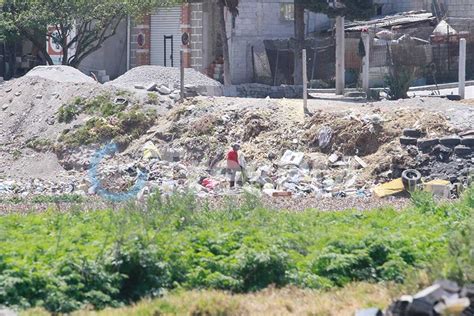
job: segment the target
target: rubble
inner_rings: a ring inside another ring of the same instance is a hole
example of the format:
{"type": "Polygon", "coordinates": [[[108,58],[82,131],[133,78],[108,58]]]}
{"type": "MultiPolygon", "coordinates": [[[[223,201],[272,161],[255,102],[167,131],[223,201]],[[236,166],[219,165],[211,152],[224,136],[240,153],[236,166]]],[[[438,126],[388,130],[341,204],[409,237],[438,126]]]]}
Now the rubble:
{"type": "Polygon", "coordinates": [[[474,293],[472,290],[472,284],[461,288],[457,283],[446,280],[441,280],[412,296],[406,295],[401,298],[390,305],[383,315],[388,316],[417,316],[424,315],[428,316],[443,315],[453,315],[466,316],[473,315],[472,312],[474,309],[474,293]]]}

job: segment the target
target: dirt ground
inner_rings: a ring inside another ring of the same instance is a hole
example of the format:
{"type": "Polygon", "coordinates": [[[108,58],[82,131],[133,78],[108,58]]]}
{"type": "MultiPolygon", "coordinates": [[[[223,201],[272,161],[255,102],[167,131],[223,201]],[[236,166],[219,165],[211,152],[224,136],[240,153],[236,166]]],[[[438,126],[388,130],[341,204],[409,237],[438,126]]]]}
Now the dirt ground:
{"type": "MultiPolygon", "coordinates": [[[[257,174],[262,167],[267,169],[279,164],[280,159],[286,150],[304,153],[305,157],[302,169],[311,171],[297,176],[310,186],[325,184],[335,193],[349,188],[366,189],[380,180],[393,158],[402,155],[399,140],[404,128],[418,128],[428,136],[445,136],[474,129],[474,101],[455,102],[440,98],[426,97],[395,101],[370,102],[333,99],[311,99],[307,105],[312,116],[304,116],[301,100],[277,99],[251,99],[216,97],[196,97],[170,107],[162,104],[147,105],[131,91],[126,98],[132,99],[143,108],[156,110],[158,118],[153,126],[139,138],[133,141],[117,157],[114,165],[127,164],[135,168],[138,164],[148,163],[148,168],[158,168],[143,160],[143,149],[146,142],[151,142],[160,150],[176,150],[180,152],[179,163],[170,163],[163,165],[163,170],[155,170],[159,175],[157,182],[149,187],[161,186],[163,181],[185,179],[191,182],[202,176],[204,170],[211,168],[218,170],[223,167],[223,157],[231,144],[239,142],[250,170],[257,174]],[[331,130],[330,142],[322,148],[320,132],[324,127],[331,130]],[[328,167],[328,156],[338,154],[339,165],[328,167]],[[356,155],[368,164],[363,169],[353,160],[356,155]]],[[[71,166],[71,160],[76,160],[81,168],[65,168],[65,159],[59,159],[58,153],[53,150],[38,151],[26,145],[33,140],[41,140],[56,145],[62,132],[76,129],[91,119],[91,115],[80,115],[70,123],[61,123],[57,120],[59,108],[79,97],[90,99],[102,94],[124,94],[119,88],[92,83],[75,73],[71,80],[60,82],[41,77],[28,76],[0,85],[0,183],[13,183],[17,186],[31,186],[31,190],[23,190],[24,194],[46,192],[61,193],[63,187],[73,187],[82,194],[88,191],[87,164],[100,144],[91,146],[79,145],[66,163],[71,166]],[[44,187],[57,185],[54,190],[33,189],[37,183],[44,187]]],[[[287,176],[282,168],[275,171],[274,180],[287,176]]],[[[292,186],[294,190],[306,190],[292,186]]],[[[218,181],[226,181],[221,176],[218,181]]]]}

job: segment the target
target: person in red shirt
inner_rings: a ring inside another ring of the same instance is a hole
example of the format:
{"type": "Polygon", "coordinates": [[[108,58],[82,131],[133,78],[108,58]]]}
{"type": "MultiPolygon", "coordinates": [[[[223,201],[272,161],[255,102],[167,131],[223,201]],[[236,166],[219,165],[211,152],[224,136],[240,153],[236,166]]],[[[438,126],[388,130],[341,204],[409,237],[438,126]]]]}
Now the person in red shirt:
{"type": "Polygon", "coordinates": [[[231,147],[233,148],[228,152],[227,157],[227,167],[229,171],[230,175],[230,188],[233,188],[235,185],[235,180],[237,171],[242,171],[242,167],[239,162],[239,157],[238,152],[240,148],[240,144],[235,144],[231,147]]]}

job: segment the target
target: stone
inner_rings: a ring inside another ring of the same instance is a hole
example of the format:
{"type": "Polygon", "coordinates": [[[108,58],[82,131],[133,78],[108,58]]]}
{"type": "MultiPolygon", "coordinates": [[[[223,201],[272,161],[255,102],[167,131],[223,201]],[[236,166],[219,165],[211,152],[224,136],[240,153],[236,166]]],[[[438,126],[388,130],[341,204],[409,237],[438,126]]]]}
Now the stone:
{"type": "Polygon", "coordinates": [[[450,136],[446,137],[443,137],[439,139],[440,144],[441,144],[445,146],[453,148],[461,143],[461,138],[458,136],[450,136]]]}
{"type": "Polygon", "coordinates": [[[418,138],[422,137],[423,134],[421,130],[417,129],[409,128],[407,128],[403,130],[403,136],[407,137],[418,138]]]}
{"type": "Polygon", "coordinates": [[[334,153],[330,155],[328,159],[329,162],[333,164],[337,162],[340,158],[338,154],[334,153]]]}
{"type": "Polygon", "coordinates": [[[142,90],[146,88],[142,85],[140,84],[135,84],[134,87],[136,89],[142,90]]]}
{"type": "Polygon", "coordinates": [[[3,104],[2,106],[2,110],[5,111],[7,108],[8,110],[9,104],[3,104]]]}
{"type": "Polygon", "coordinates": [[[474,147],[474,136],[470,136],[472,137],[466,137],[461,139],[461,145],[467,146],[470,147],[474,147]]]}
{"type": "Polygon", "coordinates": [[[404,146],[413,145],[417,145],[417,138],[402,136],[401,138],[400,136],[400,141],[401,145],[406,145],[404,146]]]}
{"type": "Polygon", "coordinates": [[[333,129],[328,126],[323,126],[319,131],[318,135],[319,147],[322,149],[326,149],[330,145],[333,133],[333,129]]]}
{"type": "Polygon", "coordinates": [[[41,95],[36,95],[36,99],[41,99],[44,97],[41,95]]]}
{"type": "Polygon", "coordinates": [[[435,145],[439,144],[439,139],[435,138],[433,139],[418,139],[417,141],[417,145],[419,149],[425,152],[431,151],[432,147],[437,146],[435,145]]]}
{"type": "Polygon", "coordinates": [[[145,87],[147,91],[156,91],[157,85],[157,83],[150,83],[149,85],[145,87]]]}
{"type": "Polygon", "coordinates": [[[163,85],[161,86],[157,89],[160,94],[164,95],[168,95],[172,93],[172,90],[169,88],[163,85]]]}
{"type": "Polygon", "coordinates": [[[472,154],[473,151],[471,147],[468,147],[463,145],[459,145],[454,148],[454,153],[458,156],[467,156],[471,154],[472,154]]]}

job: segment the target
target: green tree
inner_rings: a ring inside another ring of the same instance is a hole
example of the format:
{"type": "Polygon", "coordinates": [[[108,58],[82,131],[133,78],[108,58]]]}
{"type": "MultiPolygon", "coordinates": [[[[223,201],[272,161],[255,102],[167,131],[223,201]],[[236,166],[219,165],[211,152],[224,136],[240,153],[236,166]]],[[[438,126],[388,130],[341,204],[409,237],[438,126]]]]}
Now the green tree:
{"type": "Polygon", "coordinates": [[[348,19],[368,19],[374,12],[372,0],[337,0],[333,1],[323,0],[294,0],[295,9],[294,12],[295,34],[296,44],[295,50],[294,81],[295,84],[302,84],[302,49],[304,48],[305,34],[305,30],[304,11],[307,10],[318,13],[324,13],[331,17],[340,16],[344,16],[348,19]]]}
{"type": "Polygon", "coordinates": [[[105,41],[115,35],[119,25],[128,15],[137,16],[148,13],[152,9],[158,6],[172,5],[179,0],[2,0],[0,4],[0,36],[8,36],[9,32],[13,32],[18,35],[31,41],[38,50],[40,55],[50,64],[54,63],[47,50],[46,40],[52,39],[56,44],[60,46],[63,54],[62,64],[78,67],[83,59],[101,47],[105,41]]]}

